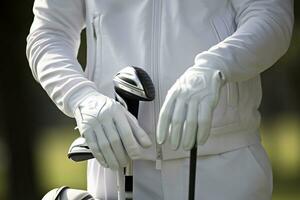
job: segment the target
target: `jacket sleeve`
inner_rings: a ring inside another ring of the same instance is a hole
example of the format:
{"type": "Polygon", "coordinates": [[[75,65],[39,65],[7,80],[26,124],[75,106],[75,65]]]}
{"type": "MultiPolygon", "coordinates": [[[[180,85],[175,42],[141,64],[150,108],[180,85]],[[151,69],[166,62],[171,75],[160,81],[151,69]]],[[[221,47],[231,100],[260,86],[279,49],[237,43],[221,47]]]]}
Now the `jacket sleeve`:
{"type": "Polygon", "coordinates": [[[77,59],[77,55],[80,42],[80,34],[85,25],[84,6],[82,0],[35,0],[33,11],[35,16],[27,40],[27,47],[26,51],[28,60],[34,77],[42,86],[61,111],[62,110],[68,116],[73,117],[73,111],[75,107],[69,100],[71,96],[77,99],[82,98],[90,92],[95,90],[95,84],[87,79],[77,59]]]}
{"type": "Polygon", "coordinates": [[[195,59],[195,64],[199,66],[208,66],[222,71],[229,82],[234,81],[244,81],[254,77],[274,64],[287,50],[289,46],[292,33],[294,16],[293,15],[293,0],[230,0],[234,9],[236,12],[236,19],[237,29],[234,34],[227,38],[223,41],[212,47],[208,50],[197,55],[195,59]]]}

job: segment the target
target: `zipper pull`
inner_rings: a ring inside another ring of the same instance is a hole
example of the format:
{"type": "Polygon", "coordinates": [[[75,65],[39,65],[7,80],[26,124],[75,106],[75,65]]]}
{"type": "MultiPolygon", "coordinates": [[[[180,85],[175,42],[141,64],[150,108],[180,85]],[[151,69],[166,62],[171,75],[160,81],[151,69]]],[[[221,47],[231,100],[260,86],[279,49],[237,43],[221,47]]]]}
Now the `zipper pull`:
{"type": "Polygon", "coordinates": [[[157,153],[156,158],[156,168],[157,170],[161,170],[162,164],[162,155],[161,148],[160,145],[158,149],[157,147],[157,150],[156,155],[157,153]]]}
{"type": "Polygon", "coordinates": [[[156,168],[157,170],[161,170],[162,164],[162,160],[156,160],[156,168]]]}

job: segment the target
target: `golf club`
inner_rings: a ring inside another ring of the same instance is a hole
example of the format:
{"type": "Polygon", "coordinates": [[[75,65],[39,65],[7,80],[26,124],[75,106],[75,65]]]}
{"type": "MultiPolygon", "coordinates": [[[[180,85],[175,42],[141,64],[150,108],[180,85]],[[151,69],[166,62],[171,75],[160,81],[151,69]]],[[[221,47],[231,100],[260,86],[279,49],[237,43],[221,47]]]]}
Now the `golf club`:
{"type": "Polygon", "coordinates": [[[195,183],[196,179],[196,175],[197,159],[197,145],[196,143],[192,149],[191,148],[190,155],[190,160],[189,177],[189,187],[188,200],[194,200],[195,198],[195,188],[196,184],[195,183]]]}
{"type": "MultiPolygon", "coordinates": [[[[138,116],[139,101],[152,101],[155,97],[155,89],[152,81],[148,74],[142,69],[137,67],[131,67],[131,66],[123,69],[115,75],[113,80],[115,92],[115,99],[125,107],[127,108],[129,112],[137,118],[138,116]]],[[[125,170],[125,181],[124,179],[124,170],[122,169],[118,171],[118,181],[119,191],[118,196],[119,200],[130,198],[132,195],[133,188],[132,167],[131,162],[125,170]],[[124,188],[125,192],[119,189],[124,188]],[[123,187],[124,183],[125,182],[125,186],[123,187]]],[[[68,156],[72,160],[77,162],[84,161],[89,159],[94,158],[84,138],[80,137],[75,140],[71,145],[69,149],[68,156]]]]}

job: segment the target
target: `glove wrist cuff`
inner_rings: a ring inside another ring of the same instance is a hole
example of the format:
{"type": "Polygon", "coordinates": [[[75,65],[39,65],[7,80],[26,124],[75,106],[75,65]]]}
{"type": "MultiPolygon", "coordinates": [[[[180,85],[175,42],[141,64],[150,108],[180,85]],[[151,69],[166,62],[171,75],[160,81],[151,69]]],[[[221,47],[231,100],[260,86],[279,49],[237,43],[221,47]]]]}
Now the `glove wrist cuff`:
{"type": "Polygon", "coordinates": [[[73,114],[74,117],[75,113],[75,112],[78,107],[80,103],[87,99],[88,97],[92,96],[96,96],[100,94],[95,88],[91,87],[84,87],[86,88],[82,88],[78,91],[70,96],[68,104],[70,109],[73,114]]]}
{"type": "Polygon", "coordinates": [[[218,73],[221,81],[222,81],[223,85],[227,80],[225,74],[222,70],[208,67],[204,67],[199,65],[195,65],[191,67],[187,70],[205,70],[218,73]]]}

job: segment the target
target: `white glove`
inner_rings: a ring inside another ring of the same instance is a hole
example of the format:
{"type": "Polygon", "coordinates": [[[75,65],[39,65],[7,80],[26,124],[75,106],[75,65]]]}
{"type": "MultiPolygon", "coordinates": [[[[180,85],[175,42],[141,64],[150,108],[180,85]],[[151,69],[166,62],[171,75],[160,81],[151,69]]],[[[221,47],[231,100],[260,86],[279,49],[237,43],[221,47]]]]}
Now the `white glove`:
{"type": "Polygon", "coordinates": [[[152,145],[151,139],[139,125],[135,117],[128,112],[123,106],[114,100],[103,95],[97,92],[94,92],[87,97],[80,103],[75,111],[75,118],[80,132],[83,137],[86,138],[87,143],[97,161],[104,167],[115,169],[126,166],[129,160],[129,156],[132,159],[137,159],[141,158],[141,148],[146,148],[152,145]]]}
{"type": "Polygon", "coordinates": [[[213,112],[219,100],[220,93],[220,89],[224,82],[224,76],[220,71],[208,68],[204,68],[195,66],[188,69],[175,83],[168,92],[160,112],[157,130],[157,142],[162,145],[168,137],[170,141],[172,149],[175,150],[182,144],[183,149],[188,150],[192,149],[197,139],[197,144],[200,145],[204,144],[208,139],[211,127],[213,112]]]}

